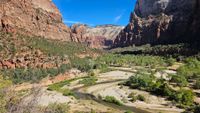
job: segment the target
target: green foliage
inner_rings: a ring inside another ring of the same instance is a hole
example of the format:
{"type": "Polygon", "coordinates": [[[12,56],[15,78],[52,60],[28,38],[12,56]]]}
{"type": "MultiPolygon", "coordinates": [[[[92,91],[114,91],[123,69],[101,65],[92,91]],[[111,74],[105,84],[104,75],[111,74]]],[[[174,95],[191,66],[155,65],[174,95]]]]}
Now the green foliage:
{"type": "Polygon", "coordinates": [[[76,53],[80,53],[87,50],[87,47],[83,45],[76,43],[71,42],[69,43],[64,43],[60,41],[50,40],[44,38],[38,37],[31,37],[21,36],[21,38],[26,40],[27,43],[28,41],[28,45],[32,48],[38,49],[44,52],[48,55],[52,56],[53,55],[63,56],[67,55],[70,56],[75,54],[76,53]]]}
{"type": "Polygon", "coordinates": [[[153,82],[155,78],[153,75],[149,74],[140,73],[138,74],[134,75],[136,76],[132,76],[127,80],[128,81],[124,84],[133,88],[143,89],[147,90],[152,87],[154,83],[153,82]]]}
{"type": "Polygon", "coordinates": [[[134,112],[127,110],[129,111],[125,111],[124,113],[132,113],[134,112]]]}
{"type": "Polygon", "coordinates": [[[188,82],[186,78],[184,77],[186,76],[178,75],[171,75],[172,78],[171,78],[170,82],[176,83],[177,85],[183,87],[188,85],[188,82]]]}
{"type": "Polygon", "coordinates": [[[166,59],[165,59],[161,57],[155,56],[151,56],[145,55],[147,56],[141,55],[127,55],[111,54],[106,54],[106,55],[99,57],[97,60],[98,63],[103,64],[111,65],[116,66],[142,66],[155,67],[164,66],[168,65],[166,59]]]}
{"type": "Polygon", "coordinates": [[[137,98],[138,100],[142,101],[146,101],[146,98],[142,95],[138,95],[137,98]]]}
{"type": "Polygon", "coordinates": [[[137,100],[136,93],[133,92],[129,94],[128,97],[128,98],[132,98],[131,99],[130,101],[135,102],[137,100]]]}
{"type": "Polygon", "coordinates": [[[114,97],[112,96],[106,96],[104,99],[105,102],[107,102],[115,104],[120,106],[123,105],[121,102],[114,97]]]}
{"type": "Polygon", "coordinates": [[[198,105],[194,107],[194,111],[192,112],[196,113],[200,113],[200,105],[198,105]]]}
{"type": "Polygon", "coordinates": [[[61,89],[60,93],[61,92],[62,92],[64,96],[74,96],[74,94],[71,90],[67,89],[61,89]]]}
{"type": "Polygon", "coordinates": [[[1,70],[1,72],[4,76],[8,76],[8,77],[12,78],[13,83],[18,83],[29,82],[29,81],[33,82],[37,82],[42,79],[48,76],[52,77],[56,76],[61,73],[63,73],[70,69],[70,67],[66,64],[62,64],[64,65],[59,66],[61,67],[55,68],[44,69],[40,68],[26,68],[28,69],[19,68],[13,69],[1,70]]]}
{"type": "Polygon", "coordinates": [[[186,77],[187,78],[199,78],[200,76],[200,61],[195,58],[189,58],[185,60],[185,65],[179,68],[177,72],[178,72],[178,75],[181,75],[186,77]]]}
{"type": "Polygon", "coordinates": [[[182,89],[178,91],[177,92],[172,94],[171,96],[170,94],[170,99],[172,99],[179,103],[180,104],[187,106],[191,106],[193,104],[194,96],[194,92],[193,94],[192,90],[186,90],[182,89]]]}
{"type": "Polygon", "coordinates": [[[70,59],[72,67],[75,68],[79,69],[79,70],[87,72],[93,69],[95,64],[95,62],[89,58],[85,57],[87,58],[85,58],[71,57],[70,59]]]}
{"type": "Polygon", "coordinates": [[[200,89],[200,79],[197,79],[194,85],[195,90],[196,89],[200,89]]]}
{"type": "Polygon", "coordinates": [[[167,66],[172,66],[176,61],[177,60],[171,57],[170,58],[166,58],[166,63],[169,65],[167,66]]]}
{"type": "Polygon", "coordinates": [[[79,81],[80,84],[84,84],[86,86],[94,85],[98,79],[94,76],[89,76],[89,77],[82,79],[84,80],[79,81]]]}
{"type": "Polygon", "coordinates": [[[126,83],[124,84],[131,87],[132,88],[136,88],[151,92],[157,95],[164,96],[171,100],[176,102],[181,105],[188,106],[192,105],[194,100],[194,93],[190,90],[182,90],[182,89],[177,91],[169,87],[169,85],[164,81],[166,80],[159,79],[155,79],[152,75],[146,74],[148,75],[142,74],[138,74],[138,75],[130,77],[126,83]]]}
{"type": "Polygon", "coordinates": [[[11,86],[12,82],[8,80],[4,79],[0,74],[0,113],[6,113],[7,109],[6,108],[8,101],[6,97],[7,95],[5,91],[5,89],[11,86]]]}
{"type": "Polygon", "coordinates": [[[64,86],[70,84],[70,80],[66,80],[64,81],[50,85],[49,86],[47,90],[54,91],[58,91],[64,86]]]}

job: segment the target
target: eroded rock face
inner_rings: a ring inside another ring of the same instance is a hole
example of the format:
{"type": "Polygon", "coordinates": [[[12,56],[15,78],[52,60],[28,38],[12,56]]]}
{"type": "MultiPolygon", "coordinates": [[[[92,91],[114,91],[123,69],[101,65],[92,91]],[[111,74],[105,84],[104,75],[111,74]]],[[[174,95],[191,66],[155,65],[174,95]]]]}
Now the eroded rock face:
{"type": "Polygon", "coordinates": [[[41,36],[47,38],[51,39],[55,39],[67,41],[71,40],[71,36],[70,35],[71,31],[70,30],[67,26],[63,24],[61,15],[59,11],[56,7],[52,2],[51,0],[2,0],[6,2],[0,2],[0,30],[6,32],[17,33],[15,32],[31,35],[41,36]]]}
{"type": "Polygon", "coordinates": [[[133,45],[154,44],[167,44],[171,43],[188,42],[190,43],[198,40],[199,42],[200,30],[200,0],[137,0],[137,1],[134,12],[131,13],[130,22],[126,27],[116,38],[113,46],[116,47],[121,47],[133,45]]]}
{"type": "Polygon", "coordinates": [[[123,26],[107,25],[98,26],[94,27],[90,27],[86,25],[80,24],[76,24],[71,27],[71,28],[73,35],[73,41],[77,42],[84,43],[90,47],[95,48],[101,48],[111,46],[113,43],[113,41],[119,33],[124,27],[123,26]]]}

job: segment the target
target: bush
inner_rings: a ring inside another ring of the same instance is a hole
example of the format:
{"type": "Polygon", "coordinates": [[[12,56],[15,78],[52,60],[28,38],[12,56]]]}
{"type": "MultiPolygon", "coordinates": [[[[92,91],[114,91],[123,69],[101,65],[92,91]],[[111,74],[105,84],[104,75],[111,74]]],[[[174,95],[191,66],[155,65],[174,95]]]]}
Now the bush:
{"type": "Polygon", "coordinates": [[[187,106],[191,106],[193,104],[194,98],[194,92],[193,94],[192,90],[184,90],[182,89],[176,92],[172,93],[172,95],[170,95],[170,99],[172,99],[176,101],[177,103],[187,106]]]}
{"type": "Polygon", "coordinates": [[[188,85],[188,82],[186,78],[184,77],[186,76],[178,75],[173,75],[170,77],[172,77],[170,81],[171,82],[175,83],[179,86],[183,87],[188,85]]]}
{"type": "Polygon", "coordinates": [[[195,90],[196,89],[200,89],[200,79],[196,80],[195,84],[194,85],[195,90]]]}
{"type": "Polygon", "coordinates": [[[120,106],[123,105],[121,102],[114,97],[112,96],[106,96],[104,99],[105,102],[107,102],[115,104],[120,106]]]}
{"type": "Polygon", "coordinates": [[[179,76],[180,75],[184,76],[188,79],[191,78],[196,79],[194,78],[199,78],[200,76],[200,61],[196,60],[198,59],[193,58],[189,58],[185,60],[185,65],[181,66],[177,71],[179,76]]]}
{"type": "Polygon", "coordinates": [[[137,88],[147,90],[150,88],[151,88],[151,87],[154,83],[153,82],[155,78],[154,76],[149,74],[144,74],[140,73],[134,76],[131,76],[127,81],[125,84],[125,85],[130,86],[133,88],[137,88]]]}
{"type": "Polygon", "coordinates": [[[64,96],[74,96],[74,94],[71,90],[67,89],[62,89],[61,92],[62,92],[64,96]]]}
{"type": "Polygon", "coordinates": [[[20,68],[12,69],[0,70],[3,75],[6,76],[10,77],[12,79],[13,83],[18,84],[25,82],[37,82],[42,79],[48,76],[53,77],[57,76],[58,74],[63,73],[70,69],[69,65],[68,64],[64,64],[59,67],[57,68],[44,69],[42,68],[26,68],[28,69],[20,68]]]}
{"type": "Polygon", "coordinates": [[[71,57],[70,59],[72,67],[75,68],[79,69],[79,70],[87,72],[93,69],[95,64],[91,59],[87,58],[81,58],[75,57],[71,57]]]}
{"type": "MultiPolygon", "coordinates": [[[[147,76],[141,75],[137,75],[129,78],[127,82],[124,84],[130,86],[132,88],[136,88],[151,92],[157,95],[164,96],[168,98],[170,100],[177,102],[179,105],[188,106],[192,105],[194,101],[194,93],[190,90],[184,90],[182,89],[177,91],[171,88],[170,88],[168,84],[164,82],[165,81],[161,79],[157,80],[153,78],[155,77],[151,77],[151,75],[145,75],[147,76]]],[[[135,100],[135,99],[134,95],[129,95],[133,97],[133,100],[135,100]]],[[[139,99],[144,100],[143,97],[140,96],[139,99]]]]}
{"type": "Polygon", "coordinates": [[[138,95],[137,98],[138,100],[142,101],[146,101],[146,98],[142,95],[138,95]]]}
{"type": "Polygon", "coordinates": [[[196,113],[200,113],[200,105],[198,105],[194,107],[194,111],[192,112],[196,113]]]}

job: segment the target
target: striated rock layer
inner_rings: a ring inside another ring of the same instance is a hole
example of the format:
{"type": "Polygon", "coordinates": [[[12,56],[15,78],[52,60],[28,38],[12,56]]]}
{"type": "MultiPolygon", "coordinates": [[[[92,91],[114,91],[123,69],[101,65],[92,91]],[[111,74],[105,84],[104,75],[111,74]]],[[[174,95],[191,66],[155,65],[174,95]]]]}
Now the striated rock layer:
{"type": "Polygon", "coordinates": [[[163,44],[180,43],[184,42],[191,43],[196,42],[200,40],[200,0],[137,0],[137,1],[134,12],[131,13],[130,21],[128,25],[120,33],[117,37],[114,42],[114,47],[121,47],[134,45],[153,44],[163,44]]]}
{"type": "Polygon", "coordinates": [[[51,0],[1,0],[0,3],[0,30],[6,32],[17,33],[15,32],[31,35],[41,36],[47,38],[52,39],[56,39],[66,41],[71,41],[71,30],[62,22],[62,18],[60,12],[52,2],[51,0]]]}
{"type": "Polygon", "coordinates": [[[76,24],[71,27],[71,28],[73,35],[73,41],[77,42],[84,43],[90,47],[95,48],[102,48],[111,46],[113,43],[113,41],[119,33],[124,27],[123,26],[109,25],[103,25],[94,27],[90,27],[86,25],[80,24],[76,24]]]}

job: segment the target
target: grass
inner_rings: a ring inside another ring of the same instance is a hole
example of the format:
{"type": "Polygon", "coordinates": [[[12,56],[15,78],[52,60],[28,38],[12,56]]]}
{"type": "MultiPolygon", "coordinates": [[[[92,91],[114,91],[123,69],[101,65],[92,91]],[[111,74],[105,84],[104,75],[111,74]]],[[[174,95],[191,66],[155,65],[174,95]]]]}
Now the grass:
{"type": "Polygon", "coordinates": [[[61,93],[65,96],[74,96],[74,94],[71,90],[64,88],[62,88],[66,85],[68,85],[73,81],[86,78],[88,77],[78,77],[80,78],[76,78],[72,79],[59,82],[48,86],[47,90],[52,91],[56,91],[61,93]]]}
{"type": "Polygon", "coordinates": [[[80,84],[84,84],[86,86],[90,86],[95,84],[98,79],[94,76],[90,76],[86,78],[84,78],[84,79],[79,81],[80,84]]]}

